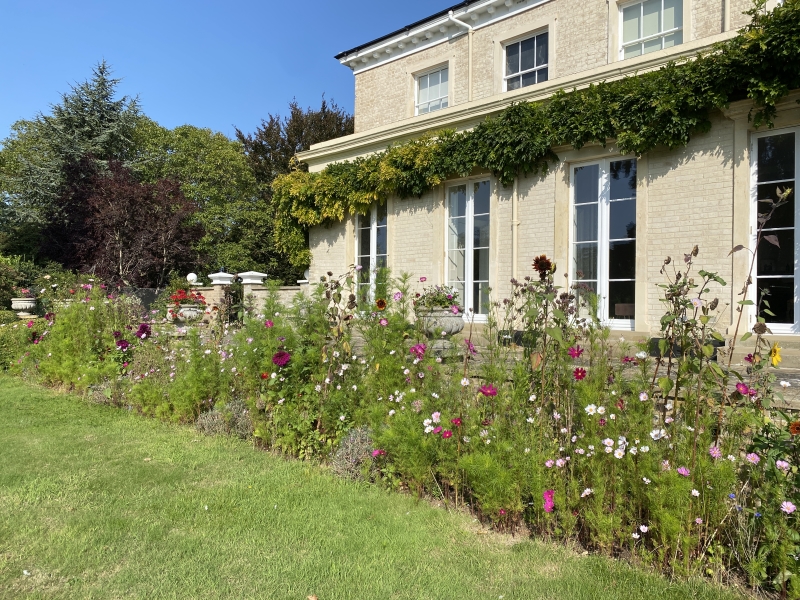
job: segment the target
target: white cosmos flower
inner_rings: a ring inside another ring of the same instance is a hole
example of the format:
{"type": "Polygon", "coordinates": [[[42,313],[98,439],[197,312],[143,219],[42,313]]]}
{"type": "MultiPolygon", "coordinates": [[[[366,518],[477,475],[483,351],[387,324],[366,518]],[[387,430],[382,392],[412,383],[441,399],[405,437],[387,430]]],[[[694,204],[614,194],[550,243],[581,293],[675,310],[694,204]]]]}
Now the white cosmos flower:
{"type": "Polygon", "coordinates": [[[607,438],[601,441],[604,446],[611,447],[615,444],[614,443],[613,440],[609,438],[607,438]]]}
{"type": "Polygon", "coordinates": [[[632,536],[633,538],[638,540],[640,537],[641,536],[637,533],[633,533],[632,536]]]}
{"type": "Polygon", "coordinates": [[[781,381],[780,383],[781,387],[782,387],[785,389],[792,386],[791,385],[788,381],[781,381]]]}
{"type": "Polygon", "coordinates": [[[597,408],[597,413],[601,415],[602,415],[606,413],[606,408],[602,406],[601,406],[597,408]]]}
{"type": "Polygon", "coordinates": [[[465,377],[461,380],[461,385],[464,387],[466,387],[470,385],[470,381],[469,378],[465,377]]]}
{"type": "Polygon", "coordinates": [[[648,526],[644,525],[640,525],[640,527],[639,528],[642,533],[647,533],[649,530],[648,526]]]}
{"type": "Polygon", "coordinates": [[[625,452],[624,448],[617,448],[614,452],[614,456],[618,459],[624,458],[625,452]]]}
{"type": "Polygon", "coordinates": [[[645,446],[642,446],[639,448],[640,452],[645,453],[649,452],[649,446],[645,446]]]}
{"type": "Polygon", "coordinates": [[[593,493],[593,489],[591,488],[587,488],[582,492],[581,497],[584,498],[592,494],[593,493]]]}
{"type": "Polygon", "coordinates": [[[592,415],[596,414],[597,410],[597,406],[593,404],[589,404],[585,409],[585,410],[588,415],[592,415]]]}
{"type": "Polygon", "coordinates": [[[699,497],[700,496],[700,492],[698,490],[694,489],[691,491],[691,495],[695,497],[699,497]]]}
{"type": "Polygon", "coordinates": [[[642,479],[645,484],[648,485],[651,483],[651,480],[645,477],[642,478],[642,479]]]}
{"type": "Polygon", "coordinates": [[[635,357],[640,360],[642,360],[646,359],[648,355],[647,352],[643,351],[639,351],[641,352],[636,353],[635,357]]]}

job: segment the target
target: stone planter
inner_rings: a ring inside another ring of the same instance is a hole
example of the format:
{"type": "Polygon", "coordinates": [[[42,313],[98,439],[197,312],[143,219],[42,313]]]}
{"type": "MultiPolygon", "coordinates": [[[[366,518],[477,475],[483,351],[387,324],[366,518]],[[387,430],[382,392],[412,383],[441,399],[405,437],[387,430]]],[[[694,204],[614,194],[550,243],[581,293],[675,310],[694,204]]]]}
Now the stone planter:
{"type": "Polygon", "coordinates": [[[31,317],[35,312],[37,304],[37,298],[12,298],[11,301],[12,310],[17,311],[17,316],[23,319],[31,317]]]}
{"type": "Polygon", "coordinates": [[[417,312],[417,316],[423,330],[431,341],[431,348],[436,356],[448,356],[457,354],[454,343],[449,338],[463,330],[465,325],[462,313],[454,314],[450,308],[442,308],[440,309],[422,309],[417,312]]]}
{"type": "Polygon", "coordinates": [[[204,308],[200,306],[192,304],[182,304],[179,308],[175,315],[175,320],[181,323],[186,323],[194,321],[201,317],[204,312],[204,308]]]}

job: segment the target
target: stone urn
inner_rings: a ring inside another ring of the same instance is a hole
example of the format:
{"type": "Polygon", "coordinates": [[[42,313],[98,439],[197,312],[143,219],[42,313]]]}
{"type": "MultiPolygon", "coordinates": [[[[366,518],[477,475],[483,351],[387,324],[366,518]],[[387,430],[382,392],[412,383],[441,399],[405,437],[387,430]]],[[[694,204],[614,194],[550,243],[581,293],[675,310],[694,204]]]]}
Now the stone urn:
{"type": "Polygon", "coordinates": [[[37,298],[12,298],[11,301],[12,310],[17,311],[17,316],[22,319],[31,317],[35,312],[37,304],[37,298]]]}
{"type": "Polygon", "coordinates": [[[182,323],[186,323],[194,321],[201,317],[204,312],[203,307],[193,304],[181,304],[175,314],[175,320],[182,323]]]}
{"type": "Polygon", "coordinates": [[[456,355],[455,344],[449,338],[463,330],[465,324],[462,313],[454,314],[450,308],[435,308],[431,309],[420,309],[416,314],[423,330],[431,341],[431,348],[436,356],[456,355]]]}

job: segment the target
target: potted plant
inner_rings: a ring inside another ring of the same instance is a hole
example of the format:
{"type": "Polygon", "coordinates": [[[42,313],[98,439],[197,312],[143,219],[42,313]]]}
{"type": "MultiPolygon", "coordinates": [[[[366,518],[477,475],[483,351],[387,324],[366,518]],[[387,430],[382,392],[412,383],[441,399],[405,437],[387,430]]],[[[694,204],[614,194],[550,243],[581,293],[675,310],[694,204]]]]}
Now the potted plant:
{"type": "Polygon", "coordinates": [[[452,350],[453,344],[448,338],[462,331],[465,324],[463,317],[463,308],[459,303],[457,290],[453,287],[442,285],[423,287],[423,293],[418,293],[413,303],[416,315],[421,328],[430,339],[434,340],[433,350],[439,354],[452,350]]]}
{"type": "Polygon", "coordinates": [[[29,288],[13,287],[11,292],[15,295],[11,299],[11,306],[14,311],[21,311],[17,313],[20,318],[26,318],[32,316],[32,311],[35,312],[37,304],[35,293],[29,288]]]}
{"type": "Polygon", "coordinates": [[[198,292],[191,291],[187,293],[185,289],[179,289],[169,297],[173,305],[168,311],[169,316],[173,319],[179,322],[189,322],[197,319],[205,312],[206,301],[204,297],[198,292]]]}

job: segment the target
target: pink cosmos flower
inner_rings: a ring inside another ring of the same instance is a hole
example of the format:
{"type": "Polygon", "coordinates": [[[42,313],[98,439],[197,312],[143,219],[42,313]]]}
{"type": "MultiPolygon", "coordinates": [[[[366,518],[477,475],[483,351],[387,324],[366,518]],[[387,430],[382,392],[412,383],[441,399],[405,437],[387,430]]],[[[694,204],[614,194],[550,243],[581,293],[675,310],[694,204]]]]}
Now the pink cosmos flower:
{"type": "Polygon", "coordinates": [[[441,413],[437,411],[437,412],[432,413],[432,421],[435,423],[439,423],[441,418],[441,413]]]}
{"type": "Polygon", "coordinates": [[[32,328],[34,324],[35,323],[31,320],[32,321],[28,321],[26,325],[28,329],[29,328],[32,328]]]}
{"type": "Polygon", "coordinates": [[[399,291],[393,295],[393,297],[394,301],[398,301],[402,299],[403,297],[403,293],[399,291]]]}
{"type": "Polygon", "coordinates": [[[790,466],[789,462],[782,460],[777,460],[776,463],[776,468],[784,472],[785,473],[787,473],[790,467],[790,466]]]}
{"type": "Polygon", "coordinates": [[[677,469],[677,473],[682,476],[687,477],[689,477],[690,473],[689,469],[685,467],[681,467],[677,469]]]}
{"type": "Polygon", "coordinates": [[[552,468],[555,464],[555,463],[556,462],[551,459],[550,459],[545,462],[545,466],[548,468],[552,468]]]}
{"type": "Polygon", "coordinates": [[[741,382],[736,384],[736,389],[740,394],[744,396],[748,396],[750,393],[750,388],[744,383],[741,382]]]}
{"type": "Polygon", "coordinates": [[[413,346],[409,349],[410,353],[416,357],[416,358],[421,360],[424,356],[427,349],[427,345],[421,343],[413,346]]]}
{"type": "Polygon", "coordinates": [[[422,283],[426,282],[427,280],[427,278],[425,277],[420,277],[419,281],[422,283]]]}
{"type": "Polygon", "coordinates": [[[455,315],[458,315],[460,311],[459,307],[456,305],[454,305],[450,307],[451,312],[455,315]]]}
{"type": "Polygon", "coordinates": [[[784,513],[788,514],[792,514],[796,510],[796,506],[790,501],[784,501],[781,505],[781,509],[784,513]]]}
{"type": "Polygon", "coordinates": [[[461,426],[462,424],[462,419],[460,418],[455,418],[451,420],[451,423],[456,426],[461,426]]]}
{"type": "Polygon", "coordinates": [[[504,509],[500,509],[499,511],[499,515],[502,516],[506,515],[506,511],[504,509]]]}
{"type": "Polygon", "coordinates": [[[585,350],[578,345],[574,347],[570,347],[568,350],[568,354],[569,354],[571,358],[575,359],[580,358],[582,354],[585,350]]]}
{"type": "Polygon", "coordinates": [[[266,320],[265,323],[265,327],[268,328],[272,328],[274,325],[273,321],[269,320],[266,320]]]}
{"type": "Polygon", "coordinates": [[[464,342],[467,347],[467,351],[473,356],[477,354],[477,352],[473,343],[468,339],[464,339],[464,342]]]}
{"type": "Polygon", "coordinates": [[[491,384],[485,384],[478,389],[479,393],[485,396],[490,397],[496,396],[498,391],[496,387],[491,384]]]}
{"type": "Polygon", "coordinates": [[[379,320],[379,324],[384,327],[386,327],[388,324],[388,320],[384,318],[383,318],[379,320]]]}
{"type": "Polygon", "coordinates": [[[375,458],[377,457],[386,455],[386,451],[382,449],[375,449],[372,453],[372,457],[375,458]]]}
{"type": "Polygon", "coordinates": [[[576,381],[580,381],[584,379],[586,377],[587,373],[585,369],[578,367],[573,372],[573,376],[576,381]]]}
{"type": "Polygon", "coordinates": [[[437,427],[433,429],[433,433],[435,434],[439,434],[442,430],[443,429],[441,426],[437,426],[437,427]]]}
{"type": "Polygon", "coordinates": [[[453,433],[451,430],[446,430],[442,432],[442,438],[447,439],[452,437],[453,433]]]}
{"type": "Polygon", "coordinates": [[[717,459],[721,458],[722,454],[722,453],[719,447],[715,445],[712,445],[709,449],[709,453],[712,458],[717,459]]]}
{"type": "Polygon", "coordinates": [[[760,461],[761,460],[759,456],[755,453],[750,453],[746,455],[746,460],[752,464],[757,465],[760,461]]]}

